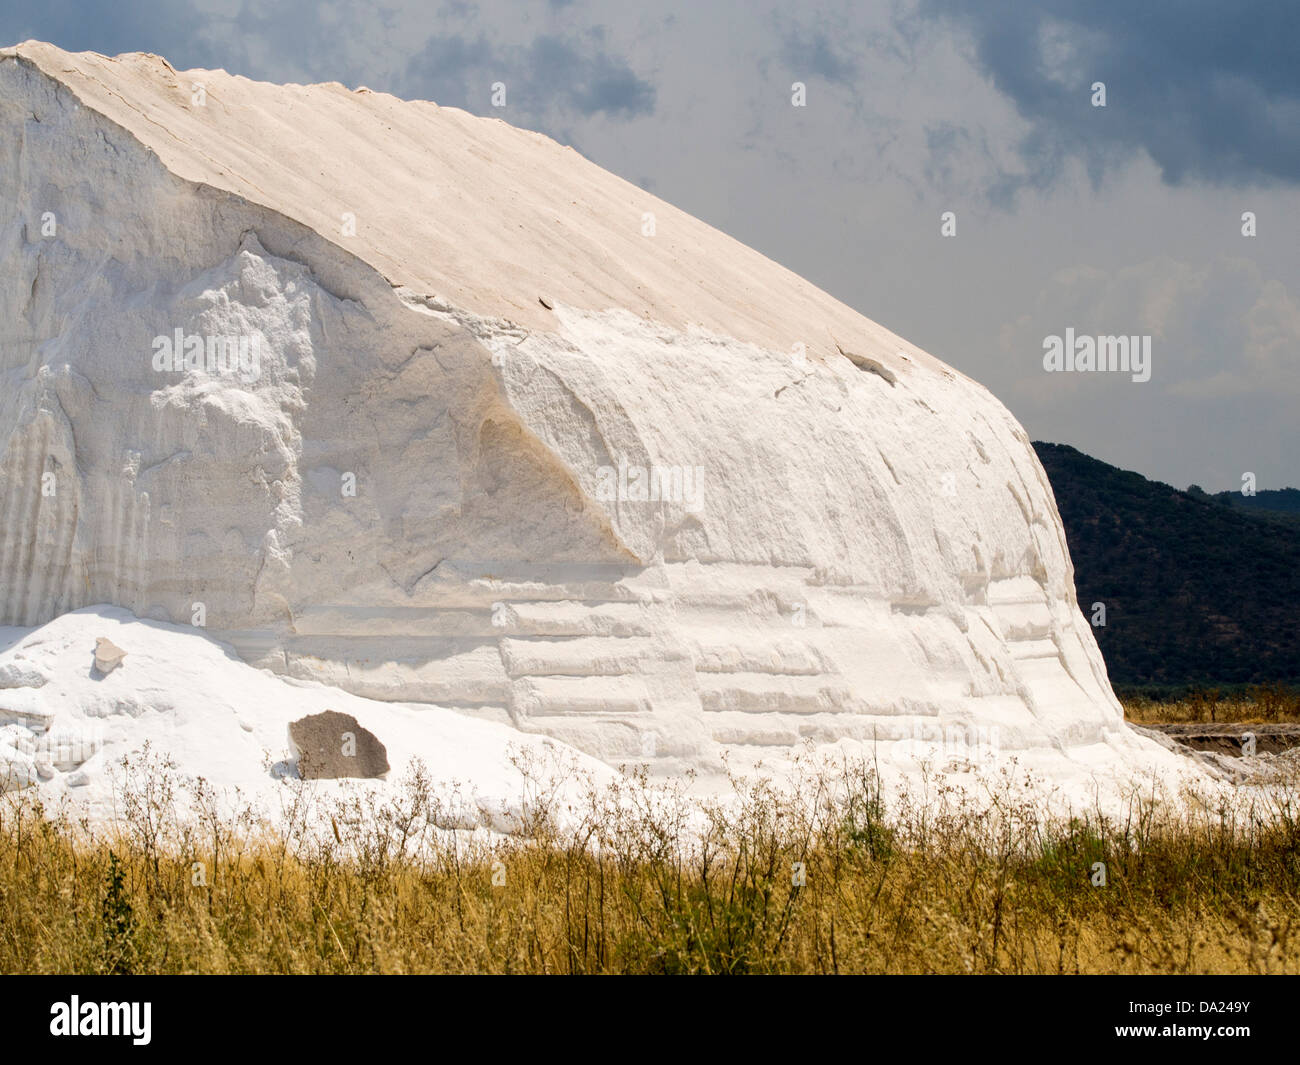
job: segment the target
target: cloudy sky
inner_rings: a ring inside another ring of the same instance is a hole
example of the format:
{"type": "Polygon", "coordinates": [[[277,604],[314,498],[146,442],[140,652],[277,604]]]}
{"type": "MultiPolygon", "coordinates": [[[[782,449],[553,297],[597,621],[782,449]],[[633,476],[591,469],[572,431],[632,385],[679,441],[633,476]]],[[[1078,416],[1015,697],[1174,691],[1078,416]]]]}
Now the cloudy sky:
{"type": "Polygon", "coordinates": [[[219,67],[265,81],[337,81],[458,106],[544,132],[767,254],[993,389],[1037,439],[1070,443],[1099,458],[1181,487],[1238,488],[1246,470],[1266,489],[1300,484],[1300,5],[1293,0],[971,0],[881,0],[791,4],[677,0],[644,5],[563,0],[314,2],[303,0],[171,0],[167,3],[0,0],[2,43],[37,37],[71,50],[156,52],[180,68],[219,67]],[[1043,338],[1069,329],[1080,335],[1151,335],[1153,373],[1145,384],[1119,373],[1045,373],[1043,338]],[[494,82],[508,86],[504,110],[491,106],[494,82]],[[956,235],[941,236],[941,214],[956,214],[956,235]],[[806,107],[791,106],[795,81],[806,84],[806,107]],[[1243,212],[1254,212],[1257,236],[1243,236],[1243,212]],[[1105,107],[1093,106],[1095,82],[1105,85],[1105,107]]]}

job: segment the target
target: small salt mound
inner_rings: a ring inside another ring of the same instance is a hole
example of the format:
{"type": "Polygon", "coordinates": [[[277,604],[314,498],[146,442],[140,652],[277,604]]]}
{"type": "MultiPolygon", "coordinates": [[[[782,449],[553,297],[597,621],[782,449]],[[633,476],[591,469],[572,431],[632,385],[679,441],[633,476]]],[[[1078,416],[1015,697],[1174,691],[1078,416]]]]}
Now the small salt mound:
{"type": "Polygon", "coordinates": [[[573,771],[574,788],[586,777],[600,785],[616,775],[609,767],[550,740],[432,706],[413,707],[364,699],[311,682],[290,682],[241,662],[228,648],[196,629],[136,619],[128,610],[94,606],[67,614],[37,629],[0,628],[0,676],[9,686],[0,692],[0,777],[11,788],[36,786],[49,801],[68,797],[78,814],[104,825],[121,814],[122,758],[140,758],[146,744],[158,760],[171,759],[180,779],[202,777],[233,806],[246,802],[271,814],[279,807],[287,781],[298,776],[288,737],[289,723],[330,709],[352,717],[383,742],[393,769],[387,779],[361,782],[315,781],[311,786],[325,796],[363,785],[380,799],[396,791],[415,758],[423,762],[434,785],[447,790],[458,783],[467,799],[455,827],[502,827],[503,813],[519,807],[522,777],[514,762],[530,755],[540,764],[573,771]],[[91,668],[86,651],[102,636],[127,651],[129,666],[104,674],[91,668]]]}

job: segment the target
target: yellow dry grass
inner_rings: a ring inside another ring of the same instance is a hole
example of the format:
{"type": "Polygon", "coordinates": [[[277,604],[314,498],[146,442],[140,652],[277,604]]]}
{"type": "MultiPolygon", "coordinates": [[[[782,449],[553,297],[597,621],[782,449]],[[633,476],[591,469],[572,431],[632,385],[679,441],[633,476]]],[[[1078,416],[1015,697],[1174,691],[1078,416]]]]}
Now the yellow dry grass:
{"type": "Polygon", "coordinates": [[[553,810],[537,787],[520,838],[448,831],[438,792],[416,767],[395,799],[378,806],[342,799],[323,817],[300,790],[283,828],[273,833],[248,814],[223,816],[203,783],[180,783],[168,766],[149,760],[125,767],[122,824],[113,834],[97,833],[18,794],[0,802],[0,971],[12,973],[1300,973],[1300,778],[1283,776],[1239,808],[1134,796],[1124,818],[1089,817],[1045,827],[1029,804],[1009,792],[981,811],[954,801],[885,801],[870,765],[855,765],[792,790],[751,781],[730,805],[677,795],[651,803],[630,783],[616,801],[593,795],[588,809],[553,810]]]}

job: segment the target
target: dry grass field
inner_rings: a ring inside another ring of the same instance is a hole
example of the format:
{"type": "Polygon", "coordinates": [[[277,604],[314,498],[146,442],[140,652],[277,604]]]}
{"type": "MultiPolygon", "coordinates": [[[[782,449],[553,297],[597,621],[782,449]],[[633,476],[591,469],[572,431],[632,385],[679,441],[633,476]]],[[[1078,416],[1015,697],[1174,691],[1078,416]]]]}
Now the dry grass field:
{"type": "Polygon", "coordinates": [[[1127,718],[1136,723],[1234,723],[1279,724],[1300,722],[1300,691],[1280,684],[1255,686],[1231,691],[1212,689],[1193,690],[1177,700],[1163,701],[1137,695],[1127,695],[1122,698],[1127,718]]]}
{"type": "Polygon", "coordinates": [[[1189,795],[1174,803],[1135,791],[1123,817],[1094,816],[1048,827],[1012,788],[981,812],[939,789],[925,802],[883,798],[870,765],[855,765],[791,792],[760,783],[745,785],[729,807],[679,795],[651,805],[629,784],[618,801],[593,796],[589,809],[555,811],[544,788],[533,788],[524,840],[445,831],[441,799],[418,770],[404,780],[401,798],[380,808],[340,800],[322,818],[306,791],[295,792],[284,830],[272,833],[249,816],[220,816],[203,784],[181,783],[170,768],[148,757],[123,769],[123,827],[106,836],[17,794],[0,800],[0,972],[19,973],[1300,973],[1300,770],[1281,758],[1273,785],[1233,809],[1189,795]],[[200,817],[178,817],[182,798],[200,817]]]}

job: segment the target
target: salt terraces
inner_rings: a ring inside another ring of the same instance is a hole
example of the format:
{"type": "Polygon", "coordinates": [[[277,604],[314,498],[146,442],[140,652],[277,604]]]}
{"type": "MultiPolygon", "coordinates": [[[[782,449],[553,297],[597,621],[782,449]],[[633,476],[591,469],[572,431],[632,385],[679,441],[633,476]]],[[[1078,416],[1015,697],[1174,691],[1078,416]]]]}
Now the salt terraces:
{"type": "MultiPolygon", "coordinates": [[[[177,72],[160,56],[74,54],[34,41],[0,52],[1,334],[0,612],[3,688],[2,719],[15,729],[181,712],[188,686],[222,685],[220,640],[284,693],[345,691],[346,704],[313,697],[307,710],[351,713],[401,759],[421,745],[417,719],[437,720],[442,745],[540,733],[607,763],[716,773],[727,750],[746,760],[811,744],[863,742],[886,764],[954,728],[1087,794],[1093,780],[1175,769],[1179,758],[1128,730],[1075,593],[1065,538],[1049,484],[1019,424],[984,388],[771,261],[545,137],[457,110],[338,85],[269,85],[211,70],[177,72]],[[90,669],[96,637],[110,638],[126,655],[97,688],[79,673],[54,706],[58,668],[90,669]],[[212,669],[187,673],[154,648],[159,634],[191,644],[212,669]],[[401,743],[371,713],[401,703],[401,743]]],[[[250,719],[264,711],[251,704],[221,711],[250,719]]]]}

